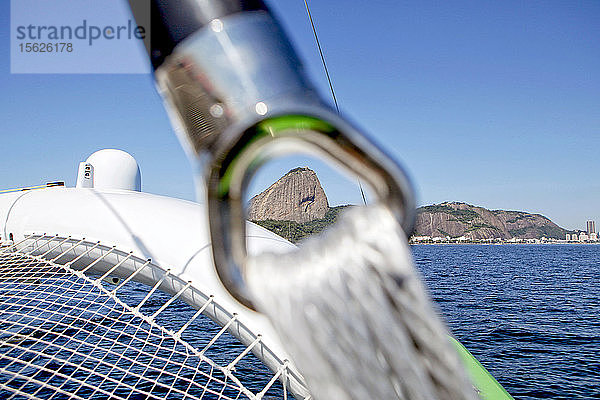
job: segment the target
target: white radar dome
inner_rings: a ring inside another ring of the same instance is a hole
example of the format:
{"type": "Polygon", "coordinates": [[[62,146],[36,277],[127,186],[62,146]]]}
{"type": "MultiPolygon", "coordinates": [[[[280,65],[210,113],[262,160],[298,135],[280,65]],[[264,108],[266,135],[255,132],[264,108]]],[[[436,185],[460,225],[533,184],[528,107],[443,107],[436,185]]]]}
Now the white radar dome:
{"type": "Polygon", "coordinates": [[[141,191],[141,175],[139,167],[134,157],[125,151],[114,149],[104,149],[96,152],[89,156],[85,162],[80,163],[76,187],[83,187],[103,189],[119,189],[126,190],[141,191]]]}

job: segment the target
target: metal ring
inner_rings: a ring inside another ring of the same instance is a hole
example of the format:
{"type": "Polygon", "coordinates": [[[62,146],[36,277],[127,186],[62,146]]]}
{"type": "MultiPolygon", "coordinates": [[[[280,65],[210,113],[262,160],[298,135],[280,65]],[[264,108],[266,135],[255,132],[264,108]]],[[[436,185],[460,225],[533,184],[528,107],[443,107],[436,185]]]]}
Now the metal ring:
{"type": "Polygon", "coordinates": [[[334,162],[365,181],[372,189],[378,201],[391,210],[408,236],[412,232],[415,214],[415,204],[412,187],[403,169],[365,136],[337,115],[324,108],[317,107],[305,113],[272,114],[240,133],[238,137],[229,141],[228,145],[218,149],[207,171],[207,187],[209,219],[214,262],[219,277],[225,286],[238,301],[248,307],[254,309],[244,278],[247,255],[246,242],[246,218],[244,208],[245,197],[248,185],[255,172],[266,162],[276,157],[295,152],[317,155],[334,162]]]}

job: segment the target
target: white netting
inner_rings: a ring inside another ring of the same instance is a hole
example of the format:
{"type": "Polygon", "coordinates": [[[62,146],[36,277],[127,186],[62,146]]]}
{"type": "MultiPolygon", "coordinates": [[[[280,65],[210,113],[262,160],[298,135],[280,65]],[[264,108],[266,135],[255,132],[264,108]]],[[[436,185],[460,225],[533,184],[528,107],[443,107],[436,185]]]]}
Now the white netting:
{"type": "MultiPolygon", "coordinates": [[[[15,251],[16,246],[0,249],[0,398],[86,399],[91,398],[138,399],[232,399],[287,398],[286,388],[278,381],[288,373],[285,362],[272,374],[251,352],[261,345],[259,336],[245,347],[226,332],[238,322],[234,314],[224,326],[218,326],[201,314],[214,305],[212,296],[197,310],[180,301],[193,289],[190,284],[184,285],[174,297],[157,290],[165,279],[170,278],[165,270],[153,286],[142,285],[131,279],[106,281],[109,275],[94,277],[72,269],[69,263],[62,265],[45,260],[44,256],[65,246],[72,251],[82,240],[37,238],[25,251],[15,251]]],[[[126,254],[108,270],[113,273],[132,256],[126,254]]],[[[114,251],[110,249],[92,263],[87,270],[114,251]]],[[[149,262],[139,264],[138,273],[149,262]]]]}
{"type": "Polygon", "coordinates": [[[414,268],[405,235],[391,213],[382,206],[358,207],[347,212],[333,228],[320,237],[310,239],[296,250],[286,254],[262,254],[251,259],[247,267],[248,283],[258,309],[269,316],[298,367],[305,377],[310,390],[316,399],[424,399],[476,399],[475,392],[468,381],[456,353],[450,345],[446,330],[435,312],[414,268]]]}
{"type": "MultiPolygon", "coordinates": [[[[269,353],[256,334],[242,345],[226,333],[242,329],[235,313],[220,318],[213,298],[201,293],[195,297],[188,294],[195,290],[192,284],[178,281],[168,271],[141,259],[131,265],[131,253],[118,253],[117,249],[69,238],[34,236],[16,245],[0,249],[0,398],[100,398],[133,399],[144,398],[238,399],[287,398],[287,387],[278,383],[292,375],[285,360],[270,364],[273,374],[252,355],[269,353]],[[176,289],[170,296],[159,291],[168,280],[176,289]],[[179,299],[206,299],[202,305],[195,301],[193,310],[179,299]],[[83,259],[89,259],[89,265],[80,265],[83,259]],[[213,324],[203,314],[218,322],[213,324]]],[[[287,254],[263,254],[250,259],[247,280],[258,308],[270,317],[317,399],[473,399],[477,398],[413,267],[405,236],[388,210],[374,206],[351,210],[326,235],[308,240],[302,247],[287,254]]],[[[301,382],[301,393],[308,393],[301,382]]]]}

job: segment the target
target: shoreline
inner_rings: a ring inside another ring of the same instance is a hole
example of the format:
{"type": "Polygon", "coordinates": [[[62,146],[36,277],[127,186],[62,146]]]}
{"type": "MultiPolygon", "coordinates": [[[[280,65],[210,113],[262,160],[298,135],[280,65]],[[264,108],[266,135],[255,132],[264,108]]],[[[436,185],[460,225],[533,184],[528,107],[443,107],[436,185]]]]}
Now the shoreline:
{"type": "Polygon", "coordinates": [[[420,245],[456,245],[460,246],[465,245],[485,245],[489,246],[512,245],[577,245],[600,245],[600,242],[567,242],[565,241],[561,242],[557,241],[555,242],[538,242],[540,243],[532,242],[409,242],[409,246],[420,245]]]}

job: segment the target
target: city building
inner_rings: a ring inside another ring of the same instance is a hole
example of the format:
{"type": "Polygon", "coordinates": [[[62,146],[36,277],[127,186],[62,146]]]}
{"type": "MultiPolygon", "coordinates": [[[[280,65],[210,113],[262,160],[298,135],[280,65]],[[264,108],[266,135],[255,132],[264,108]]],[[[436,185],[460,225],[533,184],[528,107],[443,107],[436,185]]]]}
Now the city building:
{"type": "Polygon", "coordinates": [[[595,225],[595,221],[592,220],[588,220],[586,224],[587,224],[587,234],[590,235],[593,233],[596,233],[595,225]]]}

